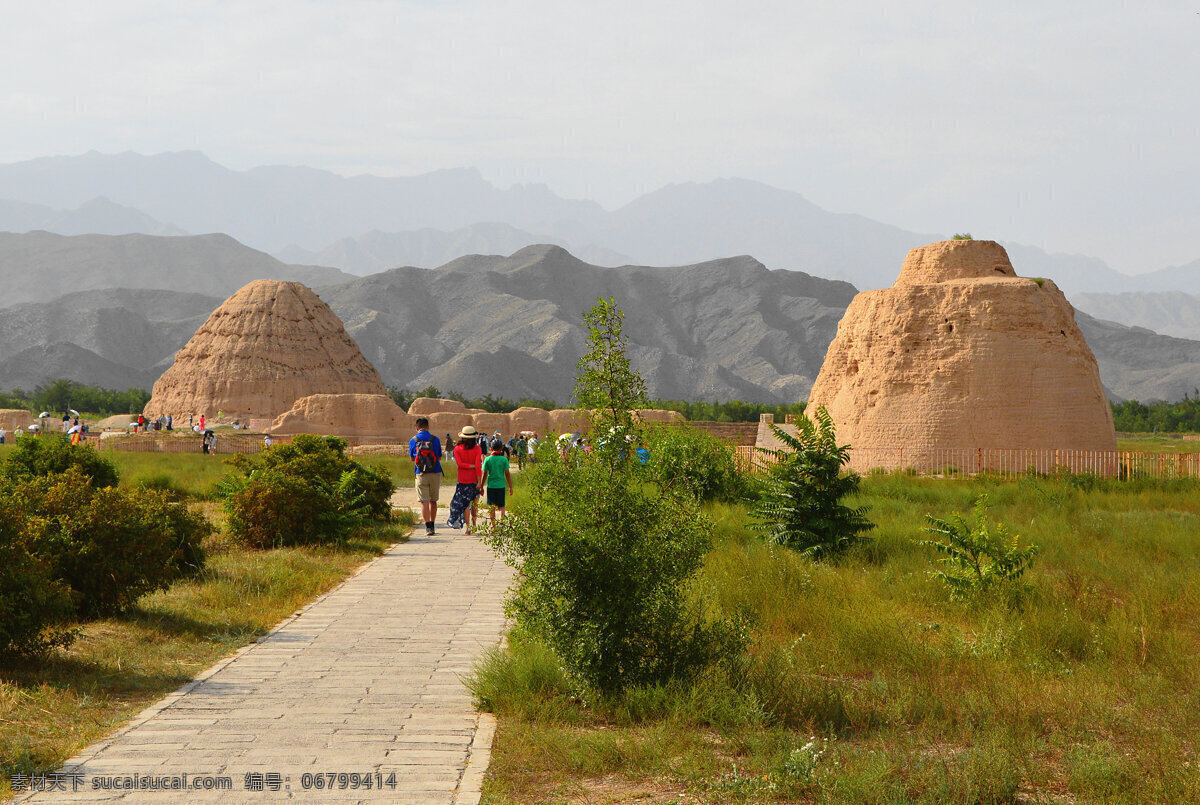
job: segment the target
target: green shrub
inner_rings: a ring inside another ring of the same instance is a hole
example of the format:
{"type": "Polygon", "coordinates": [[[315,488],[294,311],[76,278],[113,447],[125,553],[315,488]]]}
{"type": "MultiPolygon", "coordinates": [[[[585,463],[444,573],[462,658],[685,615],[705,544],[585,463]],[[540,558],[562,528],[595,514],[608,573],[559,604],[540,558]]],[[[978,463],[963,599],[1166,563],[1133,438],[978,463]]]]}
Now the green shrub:
{"type": "Polygon", "coordinates": [[[940,562],[946,568],[932,574],[947,586],[953,599],[966,600],[991,589],[997,585],[1015,581],[1020,578],[1040,549],[1034,544],[1021,549],[1018,535],[1010,535],[1002,523],[992,524],[988,517],[987,497],[979,496],[975,504],[976,520],[974,524],[968,524],[961,515],[955,515],[951,522],[927,516],[928,524],[925,531],[941,539],[920,542],[946,555],[940,562]]]}
{"type": "Polygon", "coordinates": [[[660,426],[647,429],[643,440],[650,453],[647,474],[663,487],[681,489],[700,501],[716,501],[731,502],[740,499],[745,494],[745,482],[735,463],[732,451],[722,442],[706,432],[685,426],[660,426]]]}
{"type": "Polygon", "coordinates": [[[119,474],[115,464],[88,445],[73,445],[56,435],[19,438],[0,466],[0,477],[16,480],[23,480],[65,472],[72,467],[79,468],[93,487],[109,487],[118,485],[119,474]]]}
{"type": "Polygon", "coordinates": [[[0,502],[0,657],[37,654],[56,646],[69,644],[74,635],[61,625],[70,619],[74,611],[68,586],[54,577],[48,563],[31,553],[21,532],[21,517],[10,504],[0,502]]]}
{"type": "Polygon", "coordinates": [[[346,441],[337,438],[298,435],[290,443],[276,446],[256,456],[239,455],[230,460],[236,471],[218,484],[217,493],[224,498],[230,533],[253,547],[265,548],[330,541],[343,543],[367,518],[387,521],[391,516],[390,499],[396,487],[385,470],[362,466],[345,455],[346,441]]]}
{"type": "Polygon", "coordinates": [[[353,482],[353,472],[343,474],[347,482],[332,486],[320,478],[304,479],[273,469],[255,471],[225,497],[229,531],[248,545],[257,548],[270,548],[326,542],[343,543],[365,520],[367,515],[361,494],[347,497],[347,487],[353,482]]]}
{"type": "Polygon", "coordinates": [[[18,484],[10,490],[24,517],[23,537],[37,557],[48,564],[54,577],[69,585],[79,617],[94,617],[123,611],[144,593],[167,587],[173,580],[196,572],[205,564],[201,541],[214,530],[206,518],[169,499],[165,493],[145,490],[130,492],[113,487],[92,488],[82,470],[74,468],[65,473],[38,478],[18,484]]]}
{"type": "Polygon", "coordinates": [[[968,233],[956,233],[952,239],[956,241],[968,241],[973,240],[972,234],[968,233]]]}
{"type": "Polygon", "coordinates": [[[732,632],[704,622],[698,607],[686,599],[684,584],[695,575],[710,545],[710,526],[687,495],[673,492],[655,494],[626,463],[611,466],[597,450],[567,462],[550,453],[528,472],[529,498],[484,538],[520,571],[520,580],[507,606],[519,624],[544,641],[572,674],[586,686],[606,691],[682,676],[724,655],[732,632]]]}
{"type": "Polygon", "coordinates": [[[187,489],[171,474],[163,472],[141,474],[128,481],[129,485],[135,489],[148,490],[162,492],[174,501],[182,501],[187,499],[190,495],[187,489]]]}
{"type": "Polygon", "coordinates": [[[813,420],[802,414],[796,420],[797,432],[795,436],[773,424],[773,430],[786,447],[776,452],[777,462],[770,467],[761,481],[760,498],[752,507],[751,515],[760,522],[751,526],[772,542],[792,548],[811,558],[818,559],[839,553],[864,539],[862,533],[874,527],[866,517],[866,508],[853,508],[842,505],[841,500],[857,491],[861,478],[854,472],[841,472],[849,458],[849,447],[837,445],[834,424],[824,408],[817,408],[813,420]]]}

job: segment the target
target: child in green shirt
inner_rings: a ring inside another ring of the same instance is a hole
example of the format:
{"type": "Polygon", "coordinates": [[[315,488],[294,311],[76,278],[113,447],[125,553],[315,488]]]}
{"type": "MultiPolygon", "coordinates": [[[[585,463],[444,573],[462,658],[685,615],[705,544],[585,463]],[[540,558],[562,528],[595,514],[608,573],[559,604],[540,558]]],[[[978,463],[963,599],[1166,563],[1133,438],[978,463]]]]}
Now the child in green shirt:
{"type": "Polygon", "coordinates": [[[509,460],[504,454],[504,446],[498,438],[489,447],[490,453],[484,460],[482,466],[482,475],[479,480],[479,487],[481,494],[486,490],[486,501],[489,506],[490,523],[495,523],[498,509],[501,521],[505,517],[506,487],[510,495],[513,489],[512,485],[509,460]]]}

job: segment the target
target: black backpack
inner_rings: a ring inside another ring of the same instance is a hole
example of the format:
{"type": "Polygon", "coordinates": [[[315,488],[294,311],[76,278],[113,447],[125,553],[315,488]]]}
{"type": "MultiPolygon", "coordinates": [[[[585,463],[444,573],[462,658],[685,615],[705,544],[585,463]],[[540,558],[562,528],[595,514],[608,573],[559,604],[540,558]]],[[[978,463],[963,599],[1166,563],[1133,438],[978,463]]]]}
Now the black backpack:
{"type": "Polygon", "coordinates": [[[416,470],[419,473],[435,472],[437,467],[438,459],[434,449],[432,437],[430,439],[417,441],[416,446],[416,454],[415,458],[416,470]]]}

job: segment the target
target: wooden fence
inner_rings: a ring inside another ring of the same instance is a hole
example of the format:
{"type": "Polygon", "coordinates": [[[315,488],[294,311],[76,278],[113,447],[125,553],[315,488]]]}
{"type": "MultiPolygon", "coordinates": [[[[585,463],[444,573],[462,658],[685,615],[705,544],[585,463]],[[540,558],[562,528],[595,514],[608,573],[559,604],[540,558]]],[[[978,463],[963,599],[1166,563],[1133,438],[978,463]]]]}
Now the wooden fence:
{"type": "MultiPolygon", "coordinates": [[[[146,433],[117,436],[96,440],[88,440],[100,449],[121,452],[146,452],[179,454],[188,453],[203,453],[201,435],[161,435],[157,433],[146,433]]],[[[263,435],[218,433],[214,449],[215,454],[258,453],[264,448],[263,435]]],[[[277,444],[290,441],[290,436],[272,437],[272,442],[277,444]]]]}
{"type": "MultiPolygon", "coordinates": [[[[1049,474],[1064,472],[1121,478],[1200,478],[1200,453],[1166,453],[1127,451],[1043,450],[984,448],[951,448],[919,450],[900,448],[865,448],[851,450],[849,467],[862,474],[874,471],[909,471],[924,475],[949,476],[987,473],[1009,478],[1030,473],[1049,474]]],[[[760,469],[775,462],[777,455],[748,446],[738,446],[734,448],[736,462],[744,470],[760,469]]]]}

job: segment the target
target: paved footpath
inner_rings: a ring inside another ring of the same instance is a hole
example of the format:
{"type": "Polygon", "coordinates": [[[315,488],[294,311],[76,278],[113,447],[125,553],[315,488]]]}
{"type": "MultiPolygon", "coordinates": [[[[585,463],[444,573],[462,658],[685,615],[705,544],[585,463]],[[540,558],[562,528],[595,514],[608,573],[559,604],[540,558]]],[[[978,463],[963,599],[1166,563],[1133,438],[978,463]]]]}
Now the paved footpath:
{"type": "MultiPolygon", "coordinates": [[[[61,771],[81,782],[76,793],[64,776],[66,792],[40,793],[16,801],[51,802],[327,802],[476,803],[490,754],[494,720],[476,713],[462,680],[482,650],[498,642],[503,628],[502,599],[512,572],[475,538],[444,526],[445,508],[436,537],[426,537],[422,529],[263,637],[135,717],[129,725],[70,759],[61,771]],[[166,783],[180,782],[187,773],[187,791],[119,791],[94,789],[99,776],[167,778],[166,783]],[[225,783],[203,779],[202,775],[229,779],[231,790],[203,790],[203,786],[225,783]]],[[[400,491],[397,502],[405,505],[410,490],[400,491]]]]}

